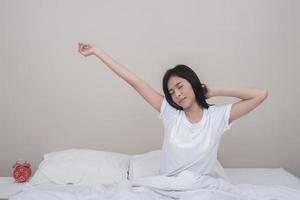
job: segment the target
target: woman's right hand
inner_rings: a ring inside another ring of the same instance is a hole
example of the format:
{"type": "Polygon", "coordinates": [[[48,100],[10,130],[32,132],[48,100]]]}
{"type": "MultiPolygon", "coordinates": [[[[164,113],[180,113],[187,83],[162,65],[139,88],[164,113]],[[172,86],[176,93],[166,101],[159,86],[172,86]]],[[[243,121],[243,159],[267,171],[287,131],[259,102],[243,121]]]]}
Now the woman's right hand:
{"type": "Polygon", "coordinates": [[[94,45],[90,44],[83,43],[79,42],[79,50],[78,48],[79,53],[83,55],[84,56],[86,56],[95,55],[96,49],[96,47],[94,45]]]}

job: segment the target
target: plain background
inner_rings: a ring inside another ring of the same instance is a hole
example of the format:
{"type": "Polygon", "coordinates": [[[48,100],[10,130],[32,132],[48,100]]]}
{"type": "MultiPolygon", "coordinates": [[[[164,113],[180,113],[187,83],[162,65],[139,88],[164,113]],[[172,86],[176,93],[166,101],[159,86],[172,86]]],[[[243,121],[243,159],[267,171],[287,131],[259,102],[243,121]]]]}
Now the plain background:
{"type": "MultiPolygon", "coordinates": [[[[193,68],[203,82],[213,86],[244,86],[264,88],[269,91],[269,98],[254,111],[235,122],[234,126],[223,136],[219,152],[219,159],[224,167],[281,167],[300,177],[300,164],[299,155],[300,149],[299,90],[298,86],[300,41],[300,2],[296,0],[211,0],[203,1],[197,0],[177,1],[173,0],[155,1],[129,0],[125,1],[109,0],[105,1],[43,0],[0,0],[0,7],[0,135],[0,176],[10,176],[12,166],[16,160],[23,159],[32,163],[35,172],[45,153],[71,148],[80,148],[93,149],[131,154],[137,154],[161,148],[163,137],[163,128],[157,112],[153,109],[129,86],[94,57],[85,58],[78,53],[78,41],[94,43],[162,93],[161,81],[165,71],[177,64],[185,64],[193,68]]],[[[238,99],[226,97],[217,97],[208,101],[220,105],[237,101],[238,99]]]]}

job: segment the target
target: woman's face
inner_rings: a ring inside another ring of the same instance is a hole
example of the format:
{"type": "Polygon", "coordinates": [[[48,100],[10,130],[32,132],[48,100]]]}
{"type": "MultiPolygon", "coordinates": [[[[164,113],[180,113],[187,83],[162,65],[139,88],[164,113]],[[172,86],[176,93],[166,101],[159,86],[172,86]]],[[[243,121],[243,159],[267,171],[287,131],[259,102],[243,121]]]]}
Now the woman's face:
{"type": "Polygon", "coordinates": [[[172,99],[176,104],[180,106],[184,109],[188,108],[196,102],[195,95],[193,89],[191,85],[186,79],[177,76],[173,76],[169,79],[168,84],[168,89],[170,96],[171,94],[172,99]]]}

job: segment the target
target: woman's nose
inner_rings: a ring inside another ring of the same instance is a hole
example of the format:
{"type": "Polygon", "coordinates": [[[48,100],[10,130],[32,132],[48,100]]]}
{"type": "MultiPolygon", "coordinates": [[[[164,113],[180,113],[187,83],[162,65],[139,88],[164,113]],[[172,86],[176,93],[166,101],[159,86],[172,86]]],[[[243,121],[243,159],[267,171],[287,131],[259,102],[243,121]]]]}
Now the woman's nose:
{"type": "Polygon", "coordinates": [[[176,97],[180,97],[181,95],[182,94],[178,91],[175,91],[175,93],[176,97]]]}

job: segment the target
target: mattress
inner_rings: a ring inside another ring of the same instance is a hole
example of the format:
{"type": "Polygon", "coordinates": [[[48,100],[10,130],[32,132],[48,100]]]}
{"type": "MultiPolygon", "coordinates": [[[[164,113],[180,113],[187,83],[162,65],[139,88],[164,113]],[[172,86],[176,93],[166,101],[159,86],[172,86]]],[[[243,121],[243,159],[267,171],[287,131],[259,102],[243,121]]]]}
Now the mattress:
{"type": "Polygon", "coordinates": [[[228,176],[233,182],[233,183],[246,184],[267,185],[283,185],[292,188],[300,190],[300,179],[297,177],[288,172],[282,168],[224,168],[225,171],[228,176]]]}

